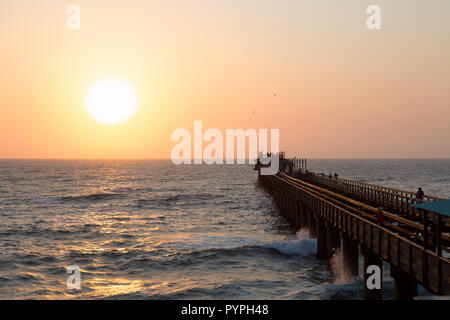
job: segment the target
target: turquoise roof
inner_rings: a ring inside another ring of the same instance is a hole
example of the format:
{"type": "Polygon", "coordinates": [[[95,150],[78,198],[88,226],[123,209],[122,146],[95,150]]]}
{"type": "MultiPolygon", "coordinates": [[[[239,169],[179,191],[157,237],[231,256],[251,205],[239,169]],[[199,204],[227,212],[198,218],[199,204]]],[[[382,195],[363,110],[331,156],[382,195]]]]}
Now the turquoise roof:
{"type": "Polygon", "coordinates": [[[430,202],[426,202],[420,203],[414,205],[415,207],[429,211],[450,217],[450,199],[446,199],[448,200],[442,200],[430,202]]]}

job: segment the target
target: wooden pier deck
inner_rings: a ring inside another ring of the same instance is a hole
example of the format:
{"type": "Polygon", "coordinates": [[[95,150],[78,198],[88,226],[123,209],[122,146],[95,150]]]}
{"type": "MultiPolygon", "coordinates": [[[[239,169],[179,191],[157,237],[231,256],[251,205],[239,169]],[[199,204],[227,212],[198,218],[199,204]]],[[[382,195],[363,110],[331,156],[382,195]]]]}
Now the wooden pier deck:
{"type": "MultiPolygon", "coordinates": [[[[364,257],[364,284],[369,276],[366,271],[368,266],[375,265],[381,266],[383,261],[388,262],[394,282],[395,297],[399,299],[412,299],[417,293],[418,283],[432,293],[438,295],[450,295],[450,227],[450,217],[418,209],[412,205],[419,202],[411,192],[345,179],[335,179],[313,173],[309,173],[294,177],[287,174],[281,175],[259,175],[259,181],[270,193],[280,209],[281,214],[295,227],[308,229],[311,237],[317,237],[317,259],[330,259],[336,250],[341,250],[345,268],[353,275],[359,275],[358,264],[359,247],[364,257]],[[381,224],[377,217],[382,206],[384,220],[381,224]]],[[[364,292],[366,299],[380,299],[382,290],[369,290],[365,285],[364,292]]],[[[435,197],[425,196],[423,201],[434,201],[442,199],[435,197]]]]}

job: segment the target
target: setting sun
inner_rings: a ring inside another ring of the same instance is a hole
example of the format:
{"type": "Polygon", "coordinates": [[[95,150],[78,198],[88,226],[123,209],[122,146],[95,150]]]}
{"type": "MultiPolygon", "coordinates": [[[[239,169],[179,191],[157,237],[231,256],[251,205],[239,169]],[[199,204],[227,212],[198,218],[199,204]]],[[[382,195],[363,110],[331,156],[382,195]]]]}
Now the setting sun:
{"type": "Polygon", "coordinates": [[[119,79],[109,78],[97,82],[90,87],[85,97],[85,106],[89,114],[97,121],[106,125],[116,125],[124,122],[130,118],[136,111],[138,107],[138,99],[135,90],[127,83],[119,79]]]}

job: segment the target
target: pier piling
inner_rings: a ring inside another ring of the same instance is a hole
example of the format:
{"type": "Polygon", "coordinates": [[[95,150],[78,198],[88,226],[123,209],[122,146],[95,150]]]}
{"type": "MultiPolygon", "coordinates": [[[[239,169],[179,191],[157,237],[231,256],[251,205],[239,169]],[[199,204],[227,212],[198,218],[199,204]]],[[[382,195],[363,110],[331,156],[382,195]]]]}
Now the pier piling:
{"type": "Polygon", "coordinates": [[[394,299],[399,300],[410,300],[417,296],[417,282],[410,278],[408,274],[397,269],[398,268],[391,264],[390,267],[391,272],[391,276],[394,280],[394,299]]]}
{"type": "Polygon", "coordinates": [[[332,225],[330,223],[326,223],[327,234],[326,239],[327,237],[327,259],[331,259],[336,251],[340,249],[340,240],[339,231],[334,229],[332,225]]]}
{"type": "Polygon", "coordinates": [[[319,260],[325,260],[328,258],[327,247],[327,229],[325,223],[325,221],[321,219],[316,219],[317,231],[317,251],[316,258],[319,260]]]}
{"type": "Polygon", "coordinates": [[[359,274],[358,243],[346,235],[344,235],[343,240],[343,259],[344,267],[347,271],[348,276],[358,276],[359,274]]]}
{"type": "MultiPolygon", "coordinates": [[[[324,175],[303,171],[297,175],[295,170],[296,177],[285,175],[258,175],[259,183],[270,192],[282,215],[296,228],[307,228],[311,238],[317,238],[317,247],[316,258],[320,260],[330,259],[342,243],[342,259],[345,276],[359,276],[359,250],[364,256],[363,278],[363,294],[366,299],[382,299],[382,266],[384,261],[390,264],[392,276],[394,280],[394,299],[411,299],[417,295],[418,283],[435,295],[450,295],[450,260],[442,251],[450,252],[450,218],[444,215],[435,214],[431,211],[418,210],[413,206],[417,201],[413,193],[341,178],[329,178],[324,175]],[[379,222],[379,206],[383,207],[385,222],[379,222]]],[[[427,202],[443,200],[432,196],[425,196],[427,202]]],[[[300,161],[301,168],[305,169],[306,161],[300,161]]]]}
{"type": "Polygon", "coordinates": [[[313,212],[312,211],[308,211],[308,216],[309,234],[310,238],[316,238],[318,233],[317,228],[318,228],[316,219],[313,212]]]}

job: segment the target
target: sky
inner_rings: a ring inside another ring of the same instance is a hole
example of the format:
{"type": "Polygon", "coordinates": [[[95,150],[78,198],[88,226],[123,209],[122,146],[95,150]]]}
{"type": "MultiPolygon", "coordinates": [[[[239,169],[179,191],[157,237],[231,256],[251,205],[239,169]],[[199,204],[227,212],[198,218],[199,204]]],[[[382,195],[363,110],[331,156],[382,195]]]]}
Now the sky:
{"type": "Polygon", "coordinates": [[[280,129],[280,149],[292,156],[311,158],[450,158],[450,0],[398,0],[332,0],[310,1],[288,0],[181,0],[175,1],[127,0],[1,0],[0,5],[0,158],[127,158],[145,158],[168,159],[175,144],[171,139],[171,132],[183,127],[193,132],[193,121],[202,120],[204,129],[280,129]],[[86,110],[84,100],[86,93],[95,82],[108,77],[120,78],[134,88],[139,98],[139,110],[128,120],[120,125],[107,126],[93,119],[86,110]],[[367,7],[373,3],[381,8],[381,30],[370,30],[366,27],[367,7]],[[81,7],[81,30],[68,30],[66,8],[73,4],[81,7]]]}

